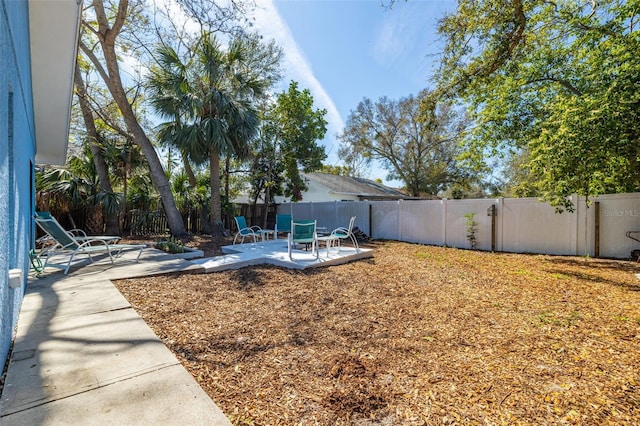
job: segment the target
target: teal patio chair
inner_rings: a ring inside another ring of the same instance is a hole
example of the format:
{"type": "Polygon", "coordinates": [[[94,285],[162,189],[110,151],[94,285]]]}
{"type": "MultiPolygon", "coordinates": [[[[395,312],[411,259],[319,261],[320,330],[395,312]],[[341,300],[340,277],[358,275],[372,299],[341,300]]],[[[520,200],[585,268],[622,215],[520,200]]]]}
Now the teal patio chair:
{"type": "Polygon", "coordinates": [[[251,237],[254,243],[257,242],[257,237],[263,238],[263,231],[259,226],[255,225],[251,227],[247,226],[246,220],[244,216],[237,216],[234,217],[236,224],[238,230],[234,238],[233,244],[235,245],[238,239],[241,238],[240,244],[244,243],[245,238],[251,237]]]}
{"type": "Polygon", "coordinates": [[[334,236],[338,238],[338,252],[340,251],[341,241],[347,239],[351,240],[356,250],[360,249],[359,248],[357,240],[353,232],[353,228],[356,217],[354,215],[350,220],[348,228],[340,227],[335,229],[331,232],[331,236],[334,236]]]}
{"type": "Polygon", "coordinates": [[[293,260],[292,255],[292,249],[294,249],[296,244],[300,244],[311,245],[312,255],[315,251],[316,259],[319,259],[319,254],[318,239],[316,229],[316,220],[305,220],[303,221],[291,221],[291,231],[288,235],[288,253],[290,260],[293,260]]]}
{"type": "Polygon", "coordinates": [[[278,239],[278,233],[282,232],[283,233],[287,233],[291,232],[292,215],[288,214],[276,214],[276,222],[274,232],[274,239],[278,239]]]}
{"type": "Polygon", "coordinates": [[[114,244],[112,239],[120,237],[107,236],[95,237],[83,235],[84,236],[77,236],[72,233],[65,230],[52,215],[40,213],[34,216],[35,223],[45,232],[48,237],[49,246],[39,252],[38,259],[46,258],[42,266],[42,270],[48,266],[63,269],[66,276],[74,258],[78,254],[84,254],[88,256],[91,262],[93,262],[92,255],[107,253],[112,264],[114,264],[114,259],[120,257],[123,251],[128,250],[139,250],[136,261],[138,261],[143,249],[147,246],[144,244],[114,244]],[[62,263],[58,264],[49,262],[52,258],[59,255],[68,255],[69,258],[66,264],[62,263]]]}

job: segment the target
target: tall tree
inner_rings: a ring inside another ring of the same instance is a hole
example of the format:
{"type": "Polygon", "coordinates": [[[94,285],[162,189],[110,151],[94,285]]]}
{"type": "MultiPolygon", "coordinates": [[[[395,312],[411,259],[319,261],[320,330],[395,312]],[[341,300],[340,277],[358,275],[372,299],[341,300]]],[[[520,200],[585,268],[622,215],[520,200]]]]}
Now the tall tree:
{"type": "Polygon", "coordinates": [[[323,139],[326,132],[326,109],[314,109],[314,99],[308,88],[300,91],[297,82],[291,80],[288,90],[279,94],[274,105],[267,110],[257,152],[254,157],[256,162],[252,168],[253,193],[257,196],[264,190],[267,205],[271,200],[272,196],[283,193],[294,201],[302,200],[302,192],[308,187],[299,173],[320,170],[326,155],[323,145],[318,145],[318,140],[323,139]]]}
{"type": "Polygon", "coordinates": [[[395,101],[385,97],[374,103],[366,97],[349,116],[344,131],[339,137],[342,143],[340,157],[362,155],[368,162],[378,159],[389,173],[389,178],[401,180],[409,193],[413,196],[436,194],[454,184],[463,182],[469,178],[469,172],[458,160],[459,149],[458,144],[467,125],[465,117],[460,117],[449,104],[437,104],[434,94],[425,90],[417,96],[411,96],[395,101]]]}
{"type": "MultiPolygon", "coordinates": [[[[102,154],[102,149],[99,143],[99,139],[94,117],[88,97],[86,88],[80,68],[80,64],[76,63],[74,78],[75,91],[78,99],[86,131],[87,139],[95,166],[99,181],[99,186],[100,190],[106,193],[113,193],[108,166],[102,154]]],[[[120,234],[117,212],[105,212],[105,223],[106,227],[105,232],[109,235],[120,234]]]]}
{"type": "Polygon", "coordinates": [[[83,28],[95,37],[96,43],[90,46],[91,39],[84,37],[80,42],[80,48],[82,52],[91,62],[104,81],[120,110],[127,128],[133,139],[140,147],[149,164],[150,174],[154,187],[160,195],[171,233],[177,236],[185,235],[186,231],[172,193],[169,182],[156,151],[135,113],[122,79],[118,57],[117,41],[130,13],[135,13],[130,9],[129,0],[120,0],[117,7],[106,9],[104,0],[92,0],[92,7],[95,20],[90,20],[85,14],[82,24],[83,28]]]}
{"type": "Polygon", "coordinates": [[[281,52],[274,42],[263,44],[258,37],[242,34],[231,39],[229,46],[223,48],[213,36],[205,32],[192,49],[192,57],[183,60],[174,49],[164,46],[158,50],[159,66],[153,69],[147,83],[151,93],[151,102],[156,111],[169,121],[163,123],[160,133],[161,139],[175,144],[196,163],[209,162],[211,194],[210,201],[210,222],[212,230],[221,229],[220,166],[221,154],[245,159],[249,152],[249,144],[258,130],[259,118],[255,105],[279,77],[279,64],[281,52]]]}
{"type": "Polygon", "coordinates": [[[568,195],[575,193],[589,197],[600,193],[636,190],[640,187],[640,89],[640,33],[637,28],[640,9],[640,0],[606,0],[597,2],[498,0],[459,0],[457,11],[441,20],[439,31],[445,41],[442,65],[438,78],[442,90],[471,106],[476,123],[475,130],[466,141],[468,149],[480,154],[490,149],[500,153],[508,148],[525,149],[530,155],[527,165],[538,178],[537,190],[555,206],[572,208],[568,195]]]}

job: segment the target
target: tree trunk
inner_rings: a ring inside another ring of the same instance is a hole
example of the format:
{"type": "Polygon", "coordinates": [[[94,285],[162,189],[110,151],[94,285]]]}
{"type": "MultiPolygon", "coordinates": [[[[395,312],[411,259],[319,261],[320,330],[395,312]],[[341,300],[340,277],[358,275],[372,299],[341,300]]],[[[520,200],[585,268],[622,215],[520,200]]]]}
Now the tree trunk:
{"type": "Polygon", "coordinates": [[[210,187],[211,191],[210,202],[210,225],[212,234],[222,234],[222,229],[218,225],[221,221],[221,209],[220,186],[220,160],[219,153],[214,149],[210,149],[210,187]]]}
{"type": "Polygon", "coordinates": [[[193,170],[185,153],[182,150],[180,151],[183,162],[184,169],[186,174],[187,175],[190,187],[194,189],[197,187],[197,180],[193,171],[193,170]]]}
{"type": "Polygon", "coordinates": [[[262,224],[262,228],[267,230],[268,214],[270,203],[270,189],[268,186],[265,190],[264,210],[264,214],[262,224]]]}
{"type": "MultiPolygon", "coordinates": [[[[199,203],[197,207],[198,213],[200,220],[198,231],[204,234],[210,234],[212,229],[209,222],[206,217],[206,211],[204,203],[199,203]]],[[[186,154],[180,150],[182,159],[185,172],[188,178],[190,188],[196,189],[198,184],[197,185],[197,180],[186,154]]]]}
{"type": "MultiPolygon", "coordinates": [[[[98,134],[95,125],[94,118],[90,104],[87,98],[86,89],[78,63],[76,65],[74,82],[76,87],[76,91],[86,130],[89,145],[98,176],[101,190],[109,193],[113,193],[107,164],[102,154],[98,141],[98,134]]],[[[105,214],[106,233],[109,235],[119,235],[120,233],[117,214],[105,214]]]]}
{"type": "Polygon", "coordinates": [[[230,225],[231,221],[229,205],[230,201],[230,166],[231,168],[230,162],[231,160],[228,154],[225,159],[224,188],[225,199],[226,203],[225,210],[224,214],[227,227],[231,227],[230,225]]]}
{"type": "Polygon", "coordinates": [[[100,71],[104,71],[101,64],[94,55],[81,44],[82,50],[92,61],[105,81],[109,90],[120,110],[129,132],[134,142],[139,145],[149,165],[151,179],[155,189],[160,195],[170,230],[172,235],[180,237],[186,236],[186,230],[172,194],[169,181],[154,147],[141,126],[127,98],[121,79],[115,45],[115,41],[124,23],[128,7],[128,0],[121,0],[118,5],[118,11],[113,26],[109,27],[109,22],[104,7],[103,0],[92,0],[98,24],[98,38],[103,51],[106,68],[106,73],[100,71]]]}
{"type": "Polygon", "coordinates": [[[267,228],[267,224],[269,207],[271,202],[271,189],[272,175],[271,177],[272,170],[272,166],[269,162],[266,181],[267,183],[265,190],[264,200],[265,210],[262,227],[265,229],[267,228]]]}

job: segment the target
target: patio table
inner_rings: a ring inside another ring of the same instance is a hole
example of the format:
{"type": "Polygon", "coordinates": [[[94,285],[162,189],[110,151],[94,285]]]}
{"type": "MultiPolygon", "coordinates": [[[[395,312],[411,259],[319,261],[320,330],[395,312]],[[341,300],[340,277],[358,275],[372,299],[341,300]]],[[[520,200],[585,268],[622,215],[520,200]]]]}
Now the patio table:
{"type": "MultiPolygon", "coordinates": [[[[262,241],[268,241],[270,235],[275,235],[275,231],[270,229],[263,229],[260,231],[261,235],[262,241]]],[[[274,237],[271,238],[274,239],[274,237]]]]}
{"type": "Polygon", "coordinates": [[[323,241],[325,242],[327,251],[327,257],[329,257],[330,250],[333,246],[336,241],[339,245],[339,237],[329,234],[330,235],[318,236],[317,238],[318,242],[318,246],[322,240],[323,241]]]}

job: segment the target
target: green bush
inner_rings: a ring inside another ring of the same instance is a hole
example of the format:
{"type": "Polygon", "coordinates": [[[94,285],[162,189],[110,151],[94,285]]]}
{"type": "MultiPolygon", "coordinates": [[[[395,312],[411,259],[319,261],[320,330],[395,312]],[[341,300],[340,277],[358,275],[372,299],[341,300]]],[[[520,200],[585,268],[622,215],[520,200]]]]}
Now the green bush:
{"type": "Polygon", "coordinates": [[[180,240],[174,237],[170,237],[169,239],[157,242],[156,247],[159,249],[172,254],[184,253],[184,243],[180,240]]]}

